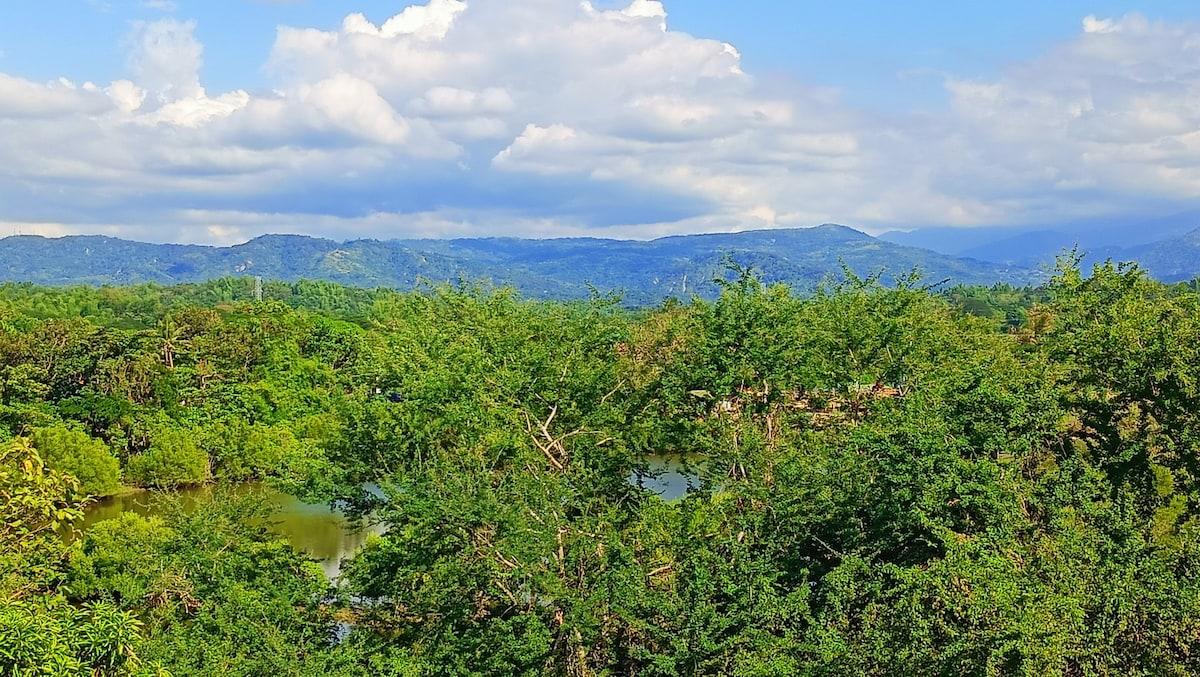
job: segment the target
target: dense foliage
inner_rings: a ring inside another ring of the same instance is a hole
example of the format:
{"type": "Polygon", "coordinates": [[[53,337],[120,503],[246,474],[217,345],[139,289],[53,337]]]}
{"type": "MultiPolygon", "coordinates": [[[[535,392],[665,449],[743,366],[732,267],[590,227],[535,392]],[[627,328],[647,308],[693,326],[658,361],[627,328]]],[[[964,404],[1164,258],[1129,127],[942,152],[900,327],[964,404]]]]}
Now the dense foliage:
{"type": "Polygon", "coordinates": [[[569,303],[530,302],[509,291],[458,286],[417,293],[357,292],[330,285],[293,288],[286,302],[212,298],[205,287],[108,289],[85,310],[68,293],[9,286],[0,323],[0,422],[12,440],[0,469],[4,537],[0,542],[0,673],[292,675],[552,674],[571,675],[1185,675],[1200,672],[1200,409],[1200,294],[1154,283],[1135,267],[1104,264],[1084,275],[1069,258],[1046,287],[927,290],[914,275],[884,284],[852,275],[803,296],[732,266],[717,298],[632,312],[607,295],[569,303]],[[231,497],[200,509],[100,523],[69,543],[54,532],[78,516],[78,493],[106,494],[123,483],[157,487],[263,478],[386,525],[346,567],[340,588],[268,530],[260,507],[231,497]],[[636,481],[662,456],[685,458],[697,484],[680,500],[666,501],[636,481]]]}

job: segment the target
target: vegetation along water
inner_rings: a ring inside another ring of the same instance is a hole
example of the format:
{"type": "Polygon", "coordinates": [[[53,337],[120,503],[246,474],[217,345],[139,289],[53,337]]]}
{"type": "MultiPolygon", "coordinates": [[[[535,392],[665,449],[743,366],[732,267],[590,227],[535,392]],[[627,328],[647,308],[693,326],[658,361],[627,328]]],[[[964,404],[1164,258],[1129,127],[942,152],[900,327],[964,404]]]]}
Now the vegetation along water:
{"type": "Polygon", "coordinates": [[[83,519],[79,521],[77,533],[83,534],[91,526],[121,517],[125,513],[133,513],[146,518],[168,519],[178,511],[190,512],[205,509],[207,505],[215,501],[247,498],[261,502],[269,515],[264,522],[270,533],[284,538],[294,548],[312,557],[319,562],[326,577],[334,581],[339,575],[341,561],[352,556],[378,529],[367,523],[354,524],[339,511],[324,504],[306,503],[263,482],[246,482],[229,485],[205,485],[179,488],[164,492],[128,492],[93,502],[85,507],[83,519]]]}
{"type": "Polygon", "coordinates": [[[509,289],[463,285],[406,292],[355,289],[328,283],[267,284],[266,301],[253,301],[251,280],[225,279],[198,285],[52,288],[9,284],[0,293],[0,675],[1188,675],[1200,672],[1200,300],[1192,287],[1155,283],[1134,266],[1105,264],[1084,272],[1068,257],[1044,287],[926,287],[915,275],[887,281],[850,274],[803,295],[732,264],[715,299],[693,298],[630,309],[615,294],[568,302],[529,301],[509,289]]]}

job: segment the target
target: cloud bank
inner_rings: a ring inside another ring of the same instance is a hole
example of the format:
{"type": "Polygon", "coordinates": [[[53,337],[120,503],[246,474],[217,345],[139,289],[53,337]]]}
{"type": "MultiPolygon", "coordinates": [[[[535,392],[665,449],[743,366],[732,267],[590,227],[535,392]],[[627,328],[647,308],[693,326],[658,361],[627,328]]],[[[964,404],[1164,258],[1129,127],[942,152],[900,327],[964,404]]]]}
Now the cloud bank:
{"type": "Polygon", "coordinates": [[[993,79],[947,78],[948,105],[941,110],[896,114],[853,109],[827,86],[761,78],[743,71],[737,48],[672,30],[663,2],[636,0],[617,10],[566,0],[428,0],[377,24],[353,13],[334,29],[280,27],[267,64],[274,91],[209,93],[200,80],[204,52],[191,23],[169,20],[133,24],[126,39],[129,77],[105,84],[30,81],[0,72],[0,228],[51,234],[99,232],[155,241],[231,242],[266,232],[298,232],[341,238],[588,235],[645,238],[677,233],[811,225],[831,220],[876,230],[919,225],[1033,222],[1183,206],[1200,196],[1200,27],[1155,23],[1140,17],[1084,18],[1075,37],[993,79]]]}

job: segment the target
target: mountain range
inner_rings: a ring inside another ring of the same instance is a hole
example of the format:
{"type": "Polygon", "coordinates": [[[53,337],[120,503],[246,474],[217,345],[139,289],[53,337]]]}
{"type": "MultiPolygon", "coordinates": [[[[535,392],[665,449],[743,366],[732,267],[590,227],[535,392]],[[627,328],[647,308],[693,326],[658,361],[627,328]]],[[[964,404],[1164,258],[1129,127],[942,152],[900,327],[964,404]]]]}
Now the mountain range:
{"type": "MultiPolygon", "coordinates": [[[[479,281],[513,285],[529,298],[585,298],[592,290],[621,292],[627,304],[654,304],[668,297],[714,296],[718,288],[713,279],[727,275],[729,261],[755,269],[765,282],[784,282],[799,290],[811,289],[826,279],[841,277],[843,265],[861,276],[880,273],[885,281],[918,268],[926,283],[1027,285],[1042,282],[1055,255],[1072,246],[1070,230],[934,229],[874,237],[845,226],[827,224],[810,228],[761,230],[736,233],[673,236],[647,241],[582,238],[546,239],[488,238],[441,240],[358,240],[343,242],[297,235],[265,235],[237,245],[225,247],[144,243],[103,236],[46,237],[23,235],[0,238],[0,279],[51,285],[197,282],[222,276],[258,276],[276,280],[321,279],[362,287],[413,288],[423,283],[479,281]]],[[[1200,273],[1200,230],[1184,228],[1185,216],[1157,224],[1155,233],[1166,236],[1126,246],[1101,245],[1091,254],[1138,260],[1154,275],[1166,281],[1188,279],[1200,273]]],[[[1153,229],[1139,230],[1144,237],[1153,229]]]]}
{"type": "Polygon", "coordinates": [[[1055,256],[1064,251],[1078,249],[1086,264],[1111,259],[1115,261],[1135,260],[1158,279],[1170,282],[1190,279],[1200,273],[1200,210],[1153,218],[1133,217],[1080,220],[1061,224],[959,228],[947,227],[923,228],[907,231],[890,231],[878,236],[883,241],[929,249],[945,255],[972,258],[1002,264],[1027,267],[1052,262],[1055,256]]]}

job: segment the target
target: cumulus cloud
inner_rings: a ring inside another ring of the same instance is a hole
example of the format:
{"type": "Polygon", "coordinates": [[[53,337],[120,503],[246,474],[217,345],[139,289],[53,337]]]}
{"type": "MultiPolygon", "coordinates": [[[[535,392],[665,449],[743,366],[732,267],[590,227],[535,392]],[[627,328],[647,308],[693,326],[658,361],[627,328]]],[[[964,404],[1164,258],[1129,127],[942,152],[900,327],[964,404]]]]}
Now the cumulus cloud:
{"type": "Polygon", "coordinates": [[[1151,22],[1136,14],[1116,19],[1085,18],[1082,35],[1039,58],[1013,68],[1001,77],[987,82],[952,80],[946,83],[953,98],[952,131],[942,146],[947,162],[936,178],[947,190],[966,191],[970,184],[992,186],[995,205],[1007,200],[1015,206],[1060,203],[1063,209],[1087,212],[1088,206],[1110,207],[1106,204],[1080,200],[1071,205],[1070,194],[1081,189],[1105,193],[1108,200],[1137,195],[1184,201],[1200,198],[1200,73],[1193,65],[1200,59],[1200,30],[1195,26],[1151,22]],[[964,150],[962,156],[946,152],[956,146],[964,150]]]}
{"type": "Polygon", "coordinates": [[[102,96],[98,95],[93,86],[81,88],[70,81],[65,79],[46,84],[40,84],[0,73],[0,118],[40,118],[57,117],[100,112],[106,106],[102,96]]]}
{"type": "Polygon", "coordinates": [[[459,0],[430,0],[429,5],[414,5],[405,9],[378,27],[371,23],[361,14],[351,14],[343,23],[343,31],[347,33],[357,33],[371,35],[385,39],[390,39],[402,36],[412,36],[426,40],[439,40],[445,37],[458,15],[467,9],[467,4],[459,0]]]}
{"type": "Polygon", "coordinates": [[[193,34],[195,23],[164,20],[153,22],[135,22],[128,41],[131,46],[129,64],[135,79],[160,102],[197,97],[204,93],[199,80],[199,73],[202,62],[203,48],[193,34]]]}
{"type": "MultiPolygon", "coordinates": [[[[305,81],[343,71],[357,73],[406,114],[427,119],[436,131],[462,145],[467,166],[500,176],[568,178],[602,192],[601,182],[664,195],[666,201],[690,200],[699,210],[721,201],[724,215],[709,227],[732,227],[784,188],[746,177],[745,172],[764,173],[752,148],[796,148],[794,138],[827,133],[831,124],[816,111],[824,95],[798,101],[765,94],[741,69],[739,52],[730,45],[667,30],[667,13],[661,3],[639,0],[619,9],[598,10],[591,4],[544,0],[503,3],[482,0],[463,10],[462,3],[430,4],[421,21],[406,19],[407,33],[420,39],[387,39],[389,22],[378,28],[356,14],[346,19],[340,31],[281,29],[272,58],[272,69],[287,81],[305,81]],[[437,25],[436,33],[421,30],[420,26],[437,25]]],[[[852,132],[842,130],[843,143],[822,148],[820,161],[800,157],[784,158],[776,174],[788,174],[790,162],[804,171],[815,162],[830,170],[827,155],[855,145],[852,132]]],[[[594,225],[623,229],[626,225],[600,213],[586,217],[594,225]]]]}
{"type": "Polygon", "coordinates": [[[1083,29],[1085,33],[1108,33],[1115,32],[1120,29],[1119,24],[1111,19],[1099,19],[1093,15],[1088,15],[1083,20],[1083,29]]]}
{"type": "Polygon", "coordinates": [[[590,234],[632,237],[839,221],[866,227],[1035,221],[1119,209],[1128,196],[1151,197],[1168,205],[1200,198],[1200,72],[1195,69],[1200,31],[1193,25],[1155,23],[1138,16],[1083,19],[1078,35],[992,79],[951,78],[945,81],[951,104],[943,111],[889,115],[850,108],[829,88],[747,74],[735,46],[672,30],[664,2],[633,0],[611,10],[572,0],[427,0],[377,24],[354,12],[334,28],[280,27],[266,67],[274,91],[207,93],[200,79],[204,50],[190,21],[136,22],[126,40],[128,76],[103,85],[62,80],[44,84],[0,73],[0,220],[48,232],[106,232],[159,240],[219,241],[284,230],[343,237],[590,234]]]}

